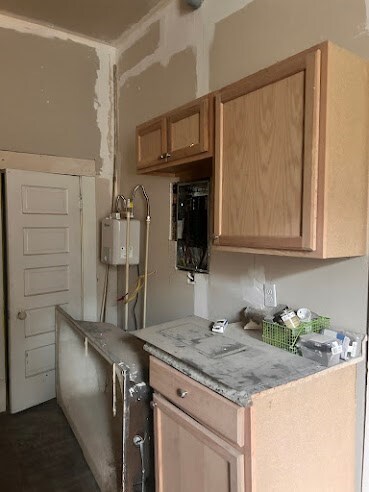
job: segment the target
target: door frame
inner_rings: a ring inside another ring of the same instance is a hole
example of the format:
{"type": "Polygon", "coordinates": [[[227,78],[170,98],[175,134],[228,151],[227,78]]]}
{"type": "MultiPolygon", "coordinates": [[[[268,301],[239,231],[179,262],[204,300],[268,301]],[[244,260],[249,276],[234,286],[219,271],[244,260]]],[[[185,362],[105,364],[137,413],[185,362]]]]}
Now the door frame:
{"type": "MultiPolygon", "coordinates": [[[[97,304],[97,220],[96,208],[95,177],[78,175],[79,180],[81,211],[81,239],[82,249],[81,251],[82,259],[81,263],[82,267],[82,319],[88,321],[98,321],[97,304]]],[[[7,411],[7,401],[8,389],[7,370],[6,363],[7,353],[5,309],[4,298],[5,288],[3,280],[3,243],[4,239],[3,232],[3,193],[2,180],[0,180],[0,294],[1,298],[0,303],[0,413],[7,411]]],[[[60,174],[75,175],[75,173],[61,172],[57,173],[51,170],[51,174],[60,174]]],[[[33,171],[38,172],[48,173],[48,169],[33,171]]],[[[32,171],[32,169],[22,169],[16,168],[20,171],[32,171]]],[[[5,169],[0,169],[0,176],[7,170],[5,169]]],[[[47,169],[47,158],[44,162],[47,169]]],[[[11,165],[7,169],[12,169],[11,165]]]]}

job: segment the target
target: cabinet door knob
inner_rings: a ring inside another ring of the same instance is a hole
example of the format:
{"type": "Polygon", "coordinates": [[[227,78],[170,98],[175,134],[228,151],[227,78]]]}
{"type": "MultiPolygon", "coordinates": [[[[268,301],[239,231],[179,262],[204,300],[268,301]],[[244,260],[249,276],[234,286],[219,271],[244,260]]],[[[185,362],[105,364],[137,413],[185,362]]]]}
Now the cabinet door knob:
{"type": "Polygon", "coordinates": [[[165,157],[168,158],[172,157],[171,156],[171,154],[170,153],[166,153],[165,157]]]}
{"type": "Polygon", "coordinates": [[[164,160],[166,156],[164,155],[166,154],[161,154],[160,157],[161,161],[163,158],[164,160]]]}
{"type": "Polygon", "coordinates": [[[17,317],[18,319],[23,321],[27,318],[27,314],[24,310],[18,312],[17,317]]]}
{"type": "Polygon", "coordinates": [[[150,408],[153,409],[157,407],[157,403],[153,401],[150,401],[150,408]]]}
{"type": "Polygon", "coordinates": [[[184,390],[179,388],[178,390],[177,388],[177,394],[180,398],[184,398],[188,395],[188,391],[184,390]]]}
{"type": "Polygon", "coordinates": [[[218,239],[219,241],[219,235],[213,235],[213,240],[217,241],[218,239]]]}

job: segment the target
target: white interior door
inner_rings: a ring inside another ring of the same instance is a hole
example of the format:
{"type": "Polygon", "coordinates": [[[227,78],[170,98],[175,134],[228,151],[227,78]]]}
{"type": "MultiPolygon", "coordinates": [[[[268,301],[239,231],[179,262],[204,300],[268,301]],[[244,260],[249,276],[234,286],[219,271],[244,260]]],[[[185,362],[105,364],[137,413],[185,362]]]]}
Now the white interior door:
{"type": "Polygon", "coordinates": [[[5,174],[5,190],[7,258],[8,316],[9,405],[12,414],[55,397],[55,305],[61,305],[73,316],[77,318],[81,316],[82,295],[80,182],[78,177],[25,171],[7,170],[5,174]]]}

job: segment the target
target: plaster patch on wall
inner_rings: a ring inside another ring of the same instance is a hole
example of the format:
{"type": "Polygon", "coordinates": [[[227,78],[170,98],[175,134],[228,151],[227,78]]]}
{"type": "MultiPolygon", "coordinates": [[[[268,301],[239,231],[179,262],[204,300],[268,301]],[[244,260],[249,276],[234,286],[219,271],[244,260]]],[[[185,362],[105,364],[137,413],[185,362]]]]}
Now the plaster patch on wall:
{"type": "Polygon", "coordinates": [[[150,25],[143,36],[134,44],[127,49],[118,60],[118,77],[126,72],[135,66],[144,59],[154,53],[160,44],[160,21],[156,21],[150,25]]]}
{"type": "Polygon", "coordinates": [[[97,71],[97,75],[95,87],[95,102],[94,106],[97,114],[97,125],[101,133],[100,148],[100,167],[96,171],[100,174],[106,177],[112,177],[113,173],[114,157],[114,107],[113,109],[114,97],[113,66],[116,59],[114,54],[104,46],[100,46],[96,51],[99,61],[99,68],[97,71]]]}
{"type": "Polygon", "coordinates": [[[136,25],[117,45],[118,58],[141,39],[153,23],[160,22],[160,42],[158,48],[150,55],[144,58],[133,67],[122,75],[120,79],[120,87],[122,87],[130,77],[137,76],[154,63],[159,63],[166,66],[175,54],[187,48],[192,48],[196,55],[197,71],[197,98],[209,92],[209,54],[215,31],[215,26],[218,21],[234,13],[255,0],[229,0],[225,2],[205,2],[200,9],[184,13],[181,9],[181,1],[172,1],[161,9],[156,10],[149,16],[136,25]]]}
{"type": "Polygon", "coordinates": [[[209,276],[204,274],[196,274],[195,279],[196,295],[194,295],[194,314],[197,316],[202,317],[209,320],[208,290],[209,276]]]}
{"type": "Polygon", "coordinates": [[[256,256],[254,259],[254,267],[252,272],[248,272],[243,276],[241,278],[242,294],[242,298],[245,302],[245,305],[250,305],[256,308],[260,309],[264,309],[264,284],[266,280],[265,275],[265,270],[263,264],[258,264],[256,256]]]}
{"type": "Polygon", "coordinates": [[[369,32],[369,0],[364,0],[365,2],[366,19],[364,28],[364,32],[367,33],[369,32]]]}

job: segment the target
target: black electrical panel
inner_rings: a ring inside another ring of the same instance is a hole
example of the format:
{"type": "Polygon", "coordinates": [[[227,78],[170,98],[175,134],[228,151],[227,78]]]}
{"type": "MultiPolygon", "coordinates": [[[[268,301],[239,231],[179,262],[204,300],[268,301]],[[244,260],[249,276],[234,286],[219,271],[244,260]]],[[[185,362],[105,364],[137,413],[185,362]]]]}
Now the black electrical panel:
{"type": "Polygon", "coordinates": [[[183,270],[200,273],[208,273],[208,268],[209,226],[209,191],[210,185],[208,180],[188,183],[178,183],[176,187],[176,228],[177,250],[177,268],[183,270]]]}

